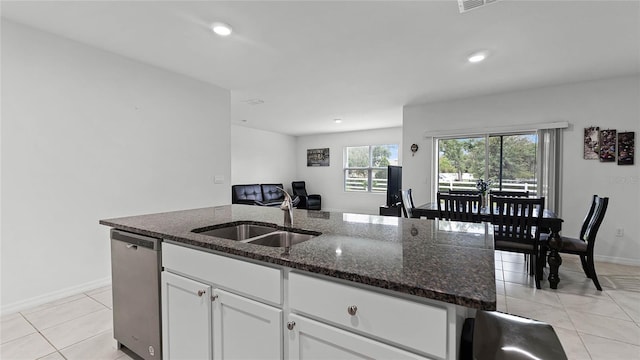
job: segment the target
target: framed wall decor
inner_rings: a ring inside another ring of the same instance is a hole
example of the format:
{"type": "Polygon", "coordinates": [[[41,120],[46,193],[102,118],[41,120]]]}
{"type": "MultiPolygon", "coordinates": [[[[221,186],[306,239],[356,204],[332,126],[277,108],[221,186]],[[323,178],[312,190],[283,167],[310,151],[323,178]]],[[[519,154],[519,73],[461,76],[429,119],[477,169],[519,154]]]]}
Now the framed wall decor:
{"type": "Polygon", "coordinates": [[[616,129],[609,129],[605,130],[600,130],[600,162],[615,162],[616,158],[616,129]]]}
{"type": "Polygon", "coordinates": [[[599,127],[589,127],[584,129],[584,159],[591,160],[597,160],[599,157],[599,127]]]}
{"type": "Polygon", "coordinates": [[[618,135],[618,165],[634,165],[635,140],[635,132],[619,132],[618,135]]]}
{"type": "Polygon", "coordinates": [[[330,155],[329,148],[321,148],[319,149],[307,149],[307,167],[316,166],[330,166],[330,155]]]}

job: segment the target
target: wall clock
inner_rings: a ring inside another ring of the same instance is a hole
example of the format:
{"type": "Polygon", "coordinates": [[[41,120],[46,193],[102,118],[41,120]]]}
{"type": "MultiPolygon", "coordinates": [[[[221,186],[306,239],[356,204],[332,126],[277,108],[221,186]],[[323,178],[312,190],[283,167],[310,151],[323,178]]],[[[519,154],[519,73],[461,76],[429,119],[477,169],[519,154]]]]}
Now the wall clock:
{"type": "Polygon", "coordinates": [[[417,144],[412,144],[410,149],[412,152],[412,156],[414,156],[416,152],[417,152],[419,148],[417,144]]]}

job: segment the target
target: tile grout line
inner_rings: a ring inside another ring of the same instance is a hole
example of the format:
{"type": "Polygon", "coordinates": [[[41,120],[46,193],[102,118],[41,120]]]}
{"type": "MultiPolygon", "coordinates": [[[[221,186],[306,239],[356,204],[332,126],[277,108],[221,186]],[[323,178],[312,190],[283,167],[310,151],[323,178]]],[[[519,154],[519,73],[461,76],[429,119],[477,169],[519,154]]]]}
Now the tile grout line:
{"type": "MultiPolygon", "coordinates": [[[[583,339],[580,335],[573,321],[567,312],[564,304],[561,300],[560,297],[556,291],[552,292],[556,294],[560,308],[565,314],[571,323],[573,329],[568,329],[564,327],[558,326],[556,327],[566,330],[573,331],[577,334],[579,339],[580,339],[580,343],[591,360],[593,357],[585,343],[583,339]]],[[[505,296],[507,310],[510,315],[508,304],[508,300],[506,300],[508,296],[506,292],[506,283],[505,285],[505,296]]],[[[524,285],[516,283],[514,284],[520,285],[524,285]]],[[[543,270],[543,276],[544,274],[544,268],[543,270]]],[[[530,298],[529,301],[533,301],[530,298]]],[[[548,290],[553,290],[549,288],[548,290]]],[[[528,274],[528,271],[525,272],[528,274]]],[[[514,298],[517,299],[519,298],[514,298]]],[[[562,346],[562,341],[561,344],[562,346]]]]}
{"type": "MultiPolygon", "coordinates": [[[[48,343],[55,351],[38,358],[45,357],[56,353],[66,360],[68,360],[61,351],[82,342],[96,337],[113,329],[107,330],[103,332],[69,345],[62,349],[58,349],[42,332],[42,331],[70,322],[106,309],[106,310],[113,311],[109,307],[86,293],[81,293],[86,297],[103,306],[105,308],[92,311],[90,312],[78,317],[71,318],[46,328],[41,329],[31,322],[23,312],[18,312],[16,313],[36,331],[7,342],[8,343],[12,342],[33,334],[36,333],[48,343]]],[[[28,314],[32,314],[41,311],[51,310],[56,307],[71,303],[71,302],[83,299],[83,297],[79,297],[76,299],[62,302],[46,308],[28,314]]],[[[100,294],[110,290],[106,289],[95,294],[100,294]]]]}
{"type": "Polygon", "coordinates": [[[614,297],[607,294],[609,297],[631,320],[633,322],[639,327],[640,327],[640,323],[636,321],[634,317],[622,306],[618,303],[618,302],[614,297]]]}
{"type": "Polygon", "coordinates": [[[567,311],[567,309],[565,305],[559,295],[556,293],[557,297],[558,295],[558,300],[561,306],[563,311],[566,315],[570,322],[573,328],[572,330],[577,334],[584,349],[587,353],[590,359],[593,359],[593,356],[589,350],[589,349],[582,336],[580,336],[580,332],[578,330],[574,321],[567,311]]]}
{"type": "MultiPolygon", "coordinates": [[[[80,316],[68,319],[59,323],[41,329],[37,328],[34,324],[27,320],[38,332],[50,329],[51,328],[67,323],[71,321],[76,320],[88,315],[104,310],[105,309],[97,309],[97,310],[89,312],[80,316]]],[[[98,301],[82,293],[86,296],[97,303],[103,306],[108,310],[112,310],[105,305],[98,301]]],[[[20,313],[25,319],[26,321],[26,316],[21,313],[20,313]]]]}
{"type": "MultiPolygon", "coordinates": [[[[640,348],[640,344],[635,344],[619,339],[614,339],[609,337],[605,337],[601,335],[591,333],[591,332],[587,331],[583,331],[579,330],[576,327],[576,332],[581,333],[583,333],[590,336],[593,336],[605,339],[619,342],[635,346],[639,348],[640,348]]],[[[606,316],[595,314],[591,314],[589,315],[593,315],[615,320],[628,322],[632,323],[637,326],[637,325],[634,321],[630,321],[626,320],[613,318],[606,316]]],[[[572,321],[570,316],[570,321],[574,322],[572,321]]],[[[575,323],[574,326],[575,328],[575,323]]]]}
{"type": "MultiPolygon", "coordinates": [[[[55,345],[45,336],[41,333],[40,329],[39,329],[32,323],[20,312],[19,311],[20,316],[35,329],[38,334],[49,344],[50,344],[53,349],[59,354],[66,360],[66,357],[62,356],[62,355],[55,345]]],[[[43,356],[47,356],[53,354],[53,352],[45,355],[43,356]]]]}
{"type": "MultiPolygon", "coordinates": [[[[635,347],[640,351],[640,345],[634,344],[618,339],[613,339],[605,337],[598,335],[592,334],[588,332],[583,332],[576,330],[580,338],[583,342],[584,343],[583,335],[586,335],[591,336],[610,341],[613,341],[621,343],[635,347]]],[[[591,354],[585,344],[585,348],[591,357],[591,354]]]]}
{"type": "MultiPolygon", "coordinates": [[[[57,351],[62,354],[62,350],[69,349],[69,348],[88,340],[93,339],[104,334],[105,333],[113,331],[110,329],[89,337],[85,339],[78,341],[63,348],[57,351]]],[[[119,351],[119,349],[117,349],[115,350],[119,351]]],[[[64,357],[65,359],[67,358],[65,357],[64,357]]]]}

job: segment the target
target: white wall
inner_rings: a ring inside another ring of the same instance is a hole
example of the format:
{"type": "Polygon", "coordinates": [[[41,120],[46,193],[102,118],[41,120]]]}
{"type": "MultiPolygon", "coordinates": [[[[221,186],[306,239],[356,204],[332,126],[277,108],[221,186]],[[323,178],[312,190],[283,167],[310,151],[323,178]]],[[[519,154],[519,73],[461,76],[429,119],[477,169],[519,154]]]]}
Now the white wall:
{"type": "Polygon", "coordinates": [[[431,199],[433,190],[431,170],[433,154],[432,140],[424,137],[425,131],[450,130],[508,125],[568,121],[571,125],[564,133],[562,200],[563,235],[576,237],[593,194],[610,197],[609,207],[602,226],[599,232],[595,251],[599,259],[623,263],[640,264],[640,166],[638,159],[640,152],[636,151],[636,165],[626,166],[583,159],[583,132],[585,127],[594,126],[636,132],[636,145],[640,136],[640,76],[623,77],[472,98],[455,101],[408,106],[404,108],[403,123],[403,142],[407,144],[416,143],[420,145],[420,150],[414,157],[408,156],[408,149],[404,148],[403,185],[414,189],[413,194],[415,202],[424,203],[431,199]],[[615,237],[616,228],[624,229],[624,237],[615,237]]]}
{"type": "MultiPolygon", "coordinates": [[[[344,191],[343,149],[348,146],[388,144],[399,144],[402,149],[402,127],[373,130],[313,135],[298,137],[296,154],[297,176],[298,180],[305,180],[308,193],[318,194],[322,195],[322,210],[352,212],[368,214],[379,214],[379,206],[386,205],[386,193],[357,193],[344,191]],[[318,148],[330,148],[330,167],[307,167],[306,149],[315,149],[318,148]]],[[[400,152],[399,164],[403,164],[403,156],[400,152]]]]}
{"type": "Polygon", "coordinates": [[[273,132],[249,128],[244,126],[231,125],[231,184],[247,184],[282,183],[286,190],[290,191],[291,181],[295,180],[296,172],[295,162],[296,138],[292,136],[273,132]]]}
{"type": "Polygon", "coordinates": [[[110,246],[107,228],[98,224],[99,219],[147,213],[208,206],[230,202],[230,94],[227,90],[4,20],[2,24],[2,131],[1,135],[2,197],[1,301],[3,314],[108,282],[110,275],[110,246]],[[213,185],[214,175],[223,175],[226,183],[213,185]]]}

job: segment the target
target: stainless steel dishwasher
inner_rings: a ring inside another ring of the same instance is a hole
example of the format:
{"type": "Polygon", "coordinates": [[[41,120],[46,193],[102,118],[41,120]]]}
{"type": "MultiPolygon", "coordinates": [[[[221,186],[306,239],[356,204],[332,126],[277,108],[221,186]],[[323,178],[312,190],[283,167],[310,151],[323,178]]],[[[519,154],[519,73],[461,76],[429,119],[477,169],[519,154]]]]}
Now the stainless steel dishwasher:
{"type": "Polygon", "coordinates": [[[113,306],[113,331],[119,347],[124,346],[143,358],[149,360],[162,358],[161,349],[161,318],[160,297],[161,241],[158,239],[113,229],[111,229],[111,254],[112,276],[113,306]]]}

